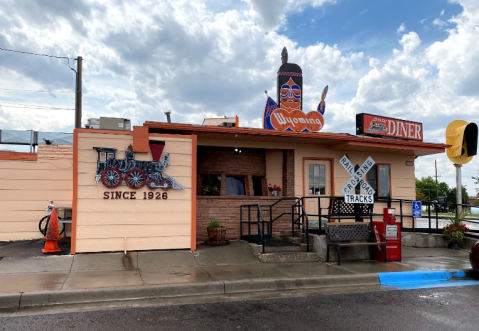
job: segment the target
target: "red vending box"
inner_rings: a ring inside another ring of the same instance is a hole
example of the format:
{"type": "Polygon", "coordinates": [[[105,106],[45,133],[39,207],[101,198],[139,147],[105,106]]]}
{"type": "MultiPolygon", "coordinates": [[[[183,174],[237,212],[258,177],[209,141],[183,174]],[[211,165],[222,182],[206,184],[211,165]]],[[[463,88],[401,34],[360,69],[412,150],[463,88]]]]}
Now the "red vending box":
{"type": "MultiPolygon", "coordinates": [[[[384,235],[386,238],[386,243],[387,261],[401,261],[402,258],[401,253],[401,229],[400,224],[396,223],[395,212],[395,208],[383,208],[383,222],[372,222],[372,230],[375,236],[375,240],[378,242],[384,242],[384,235]]],[[[384,246],[375,246],[375,256],[376,260],[384,262],[384,246]]]]}

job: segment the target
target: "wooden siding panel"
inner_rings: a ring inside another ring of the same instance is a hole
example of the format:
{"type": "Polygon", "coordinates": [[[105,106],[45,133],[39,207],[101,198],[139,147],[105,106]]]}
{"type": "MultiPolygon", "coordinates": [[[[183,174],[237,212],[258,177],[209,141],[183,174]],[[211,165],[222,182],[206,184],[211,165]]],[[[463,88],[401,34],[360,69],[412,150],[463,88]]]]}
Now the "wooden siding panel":
{"type": "MultiPolygon", "coordinates": [[[[134,250],[191,248],[191,216],[192,208],[191,204],[192,160],[192,140],[185,138],[177,138],[154,136],[149,140],[158,140],[167,142],[162,154],[170,154],[170,165],[165,171],[187,189],[181,190],[172,189],[167,191],[161,189],[151,190],[145,186],[137,191],[124,186],[113,189],[109,189],[100,184],[95,182],[97,153],[92,147],[104,147],[124,150],[133,140],[132,135],[119,135],[103,133],[87,133],[79,131],[78,136],[78,192],[76,234],[76,252],[120,251],[124,249],[124,237],[127,236],[127,250],[134,250]],[[131,192],[135,192],[136,199],[104,199],[104,192],[118,191],[130,196],[131,192]],[[157,192],[161,197],[165,191],[169,199],[143,199],[145,192],[147,197],[150,192],[156,197],[157,192]]],[[[135,153],[135,160],[151,161],[153,156],[149,153],[135,153]]],[[[119,160],[124,158],[124,151],[119,151],[116,156],[119,160]]]]}
{"type": "Polygon", "coordinates": [[[73,176],[72,165],[72,146],[40,145],[38,149],[38,161],[26,161],[6,160],[0,161],[0,208],[2,212],[0,219],[0,241],[35,239],[43,237],[38,230],[38,224],[41,218],[47,215],[45,208],[48,204],[48,200],[54,200],[54,204],[72,206],[72,180],[73,176]]]}

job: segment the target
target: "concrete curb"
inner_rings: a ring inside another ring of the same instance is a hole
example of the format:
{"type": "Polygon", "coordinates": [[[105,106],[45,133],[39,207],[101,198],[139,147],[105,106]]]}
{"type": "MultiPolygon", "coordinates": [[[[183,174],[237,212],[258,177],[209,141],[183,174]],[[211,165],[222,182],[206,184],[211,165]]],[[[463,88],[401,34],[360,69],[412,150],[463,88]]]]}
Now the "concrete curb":
{"type": "Polygon", "coordinates": [[[0,309],[13,308],[19,307],[20,303],[21,295],[21,293],[8,293],[4,294],[0,294],[0,309]]]}
{"type": "Polygon", "coordinates": [[[341,275],[333,276],[311,277],[289,278],[268,278],[260,279],[240,280],[224,281],[225,287],[225,294],[246,292],[271,291],[302,289],[328,287],[353,286],[360,286],[379,285],[379,278],[377,274],[369,273],[371,274],[363,274],[341,275]]]}
{"type": "Polygon", "coordinates": [[[68,304],[74,304],[108,302],[134,300],[156,299],[176,297],[183,297],[209,295],[221,295],[262,291],[276,291],[327,287],[358,286],[379,285],[379,278],[377,274],[354,274],[352,275],[345,275],[314,277],[250,279],[226,281],[216,281],[201,283],[193,283],[147,286],[125,287],[117,287],[90,289],[69,290],[0,294],[0,309],[20,309],[24,308],[68,304]]]}
{"type": "Polygon", "coordinates": [[[177,297],[207,295],[216,295],[224,293],[224,286],[223,282],[218,281],[214,282],[177,284],[167,285],[127,287],[118,287],[94,289],[67,290],[59,291],[31,292],[26,292],[22,294],[19,308],[65,304],[104,302],[131,300],[154,299],[173,297],[177,297]]]}

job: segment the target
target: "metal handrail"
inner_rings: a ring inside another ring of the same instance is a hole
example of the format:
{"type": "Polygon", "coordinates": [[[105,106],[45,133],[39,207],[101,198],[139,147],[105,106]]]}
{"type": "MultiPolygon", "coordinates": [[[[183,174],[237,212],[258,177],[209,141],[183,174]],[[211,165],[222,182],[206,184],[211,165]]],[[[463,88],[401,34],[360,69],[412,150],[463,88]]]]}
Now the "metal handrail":
{"type": "MultiPolygon", "coordinates": [[[[295,225],[298,225],[298,229],[302,228],[306,235],[307,241],[307,248],[309,252],[309,218],[312,216],[319,218],[319,228],[321,234],[321,219],[325,217],[322,213],[322,209],[329,209],[321,207],[321,199],[341,198],[337,196],[315,196],[313,197],[285,197],[270,205],[253,204],[240,206],[240,232],[243,237],[243,224],[248,224],[248,234],[251,235],[251,224],[257,223],[258,229],[258,244],[263,243],[263,254],[268,238],[265,237],[265,223],[267,226],[268,235],[272,235],[274,222],[284,216],[291,214],[292,234],[294,237],[295,225]],[[273,207],[285,200],[296,200],[291,207],[291,213],[284,212],[273,218],[273,207]],[[318,215],[314,214],[308,214],[304,207],[306,199],[318,199],[318,215]],[[251,208],[258,208],[257,222],[251,222],[251,208]],[[263,211],[266,207],[270,211],[269,222],[265,222],[263,211]],[[248,221],[243,221],[243,208],[248,208],[248,221]],[[306,219],[306,224],[298,221],[306,219]]],[[[455,210],[456,214],[460,205],[463,209],[473,207],[479,207],[471,204],[455,204],[432,201],[424,201],[423,204],[427,208],[422,219],[427,219],[427,227],[418,227],[417,221],[412,214],[404,214],[404,205],[411,204],[416,200],[407,199],[379,198],[374,202],[380,204],[386,204],[389,208],[395,204],[399,204],[396,209],[396,217],[399,218],[402,232],[413,232],[442,233],[443,229],[438,222],[449,217],[438,214],[438,206],[445,206],[449,210],[455,210]],[[404,219],[411,219],[411,226],[404,227],[404,219]]],[[[479,224],[479,214],[477,220],[463,219],[464,222],[479,224]]],[[[373,212],[372,217],[382,217],[383,214],[373,212]]],[[[479,233],[479,230],[472,229],[469,233],[479,233]]]]}

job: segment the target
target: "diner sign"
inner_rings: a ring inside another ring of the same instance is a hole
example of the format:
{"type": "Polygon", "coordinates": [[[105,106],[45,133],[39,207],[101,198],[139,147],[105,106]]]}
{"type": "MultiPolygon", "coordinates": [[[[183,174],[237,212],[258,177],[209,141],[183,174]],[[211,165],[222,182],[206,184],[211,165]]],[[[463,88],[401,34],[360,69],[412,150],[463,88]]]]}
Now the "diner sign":
{"type": "Polygon", "coordinates": [[[381,136],[404,139],[407,140],[423,141],[423,132],[422,123],[407,121],[404,120],[362,113],[356,115],[356,134],[360,135],[381,136]]]}

